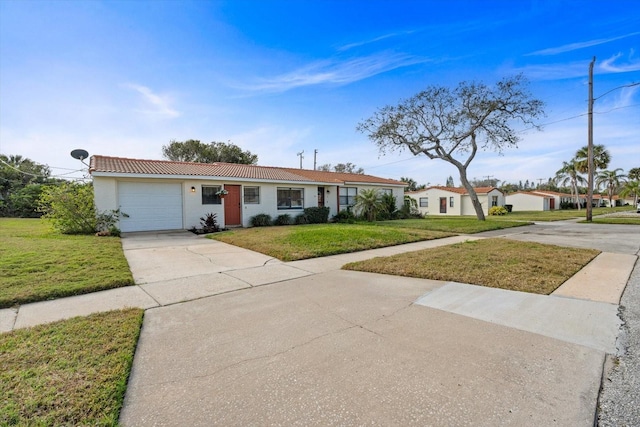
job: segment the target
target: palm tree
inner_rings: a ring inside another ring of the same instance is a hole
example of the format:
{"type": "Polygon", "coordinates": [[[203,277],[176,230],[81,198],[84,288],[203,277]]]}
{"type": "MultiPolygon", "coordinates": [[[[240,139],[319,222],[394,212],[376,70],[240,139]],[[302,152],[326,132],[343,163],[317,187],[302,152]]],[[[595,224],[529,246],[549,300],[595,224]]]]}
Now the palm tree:
{"type": "Polygon", "coordinates": [[[640,180],[634,180],[632,181],[627,181],[622,188],[618,194],[622,197],[626,197],[632,195],[634,196],[634,206],[638,207],[638,198],[640,195],[640,180]]]}
{"type": "Polygon", "coordinates": [[[586,180],[580,175],[576,159],[573,159],[568,162],[564,161],[561,169],[556,172],[556,180],[559,186],[563,186],[570,185],[571,189],[571,193],[574,198],[577,208],[580,209],[580,204],[578,198],[579,197],[578,190],[578,184],[585,184],[586,180]]]}
{"type": "Polygon", "coordinates": [[[374,221],[378,212],[382,211],[384,208],[380,195],[376,189],[363,189],[356,195],[354,208],[357,213],[365,217],[370,222],[374,221]]]}
{"type": "Polygon", "coordinates": [[[626,175],[618,173],[624,170],[620,168],[611,171],[607,170],[600,171],[596,177],[596,187],[604,186],[607,191],[609,202],[609,206],[613,207],[612,203],[612,199],[614,194],[620,186],[621,182],[624,182],[626,175]]]}
{"type": "Polygon", "coordinates": [[[636,167],[637,168],[631,168],[629,171],[627,175],[629,179],[633,180],[640,181],[640,168],[636,167]]]}
{"type": "MultiPolygon", "coordinates": [[[[593,162],[595,170],[607,168],[611,160],[611,155],[602,144],[593,145],[593,162]]],[[[577,165],[578,171],[583,174],[588,173],[588,146],[584,146],[576,152],[575,158],[577,165]]]]}

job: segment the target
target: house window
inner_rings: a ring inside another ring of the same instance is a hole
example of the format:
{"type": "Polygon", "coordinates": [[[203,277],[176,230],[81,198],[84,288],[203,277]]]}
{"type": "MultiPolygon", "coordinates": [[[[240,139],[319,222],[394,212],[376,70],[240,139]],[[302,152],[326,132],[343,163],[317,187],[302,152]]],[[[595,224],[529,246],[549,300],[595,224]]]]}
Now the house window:
{"type": "Polygon", "coordinates": [[[449,200],[449,207],[454,207],[454,197],[450,197],[449,200]]]}
{"type": "Polygon", "coordinates": [[[221,204],[221,200],[220,196],[215,194],[221,190],[221,186],[211,186],[203,185],[201,193],[202,195],[202,205],[209,204],[221,204]]]}
{"type": "Polygon", "coordinates": [[[339,204],[342,206],[351,206],[355,205],[356,201],[357,189],[356,187],[339,187],[339,204]]]}
{"type": "Polygon", "coordinates": [[[382,189],[380,190],[379,190],[381,195],[391,195],[393,194],[393,190],[391,189],[382,189]]]}
{"type": "Polygon", "coordinates": [[[428,197],[423,197],[419,198],[419,203],[420,207],[428,207],[428,197]]]}
{"type": "Polygon", "coordinates": [[[304,188],[277,188],[277,203],[278,209],[303,209],[304,205],[304,188]]]}
{"type": "Polygon", "coordinates": [[[498,205],[498,196],[492,196],[491,206],[494,207],[498,205]]]}
{"type": "Polygon", "coordinates": [[[259,204],[260,202],[260,187],[256,186],[245,186],[244,189],[244,203],[247,204],[259,204]]]}

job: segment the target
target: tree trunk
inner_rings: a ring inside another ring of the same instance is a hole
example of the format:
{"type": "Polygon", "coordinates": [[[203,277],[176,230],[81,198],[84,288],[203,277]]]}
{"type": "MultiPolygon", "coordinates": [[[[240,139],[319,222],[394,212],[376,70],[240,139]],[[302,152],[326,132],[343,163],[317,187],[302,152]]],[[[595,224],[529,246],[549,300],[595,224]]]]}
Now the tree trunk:
{"type": "MultiPolygon", "coordinates": [[[[482,206],[474,189],[470,183],[467,177],[466,172],[466,168],[463,166],[458,166],[460,177],[461,183],[468,193],[471,200],[476,213],[477,219],[481,221],[485,221],[485,217],[482,206]]],[[[461,210],[462,212],[462,205],[461,210]]]]}

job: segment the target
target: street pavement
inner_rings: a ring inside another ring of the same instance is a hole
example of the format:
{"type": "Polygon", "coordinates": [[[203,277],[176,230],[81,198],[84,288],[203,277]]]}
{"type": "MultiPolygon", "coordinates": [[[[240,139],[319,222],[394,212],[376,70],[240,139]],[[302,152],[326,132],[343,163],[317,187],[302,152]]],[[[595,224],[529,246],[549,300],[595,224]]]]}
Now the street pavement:
{"type": "Polygon", "coordinates": [[[605,362],[625,357],[627,347],[619,335],[626,330],[618,314],[619,302],[640,250],[639,227],[590,225],[564,222],[543,224],[288,263],[267,256],[183,232],[167,233],[139,233],[123,236],[122,244],[137,286],[21,306],[19,310],[0,310],[0,330],[10,330],[93,312],[133,306],[147,309],[121,416],[121,425],[443,425],[592,426],[597,416],[598,396],[605,362]],[[492,236],[599,249],[605,252],[548,297],[456,283],[415,279],[339,270],[349,262],[492,236]]]}

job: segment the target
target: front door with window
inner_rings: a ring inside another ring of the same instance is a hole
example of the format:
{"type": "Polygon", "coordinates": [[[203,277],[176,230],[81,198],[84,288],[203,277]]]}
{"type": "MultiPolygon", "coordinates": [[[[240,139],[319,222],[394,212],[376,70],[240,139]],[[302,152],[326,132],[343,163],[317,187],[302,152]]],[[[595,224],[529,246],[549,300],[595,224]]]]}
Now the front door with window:
{"type": "Polygon", "coordinates": [[[318,187],[317,193],[318,203],[318,207],[324,207],[325,203],[325,199],[324,194],[325,190],[324,187],[318,187]]]}
{"type": "Polygon", "coordinates": [[[442,197],[439,199],[440,209],[440,213],[447,213],[447,199],[446,197],[442,197]]]}
{"type": "Polygon", "coordinates": [[[224,198],[224,213],[225,217],[224,221],[226,227],[233,226],[242,226],[241,217],[241,185],[225,185],[224,189],[228,191],[224,198]]]}

